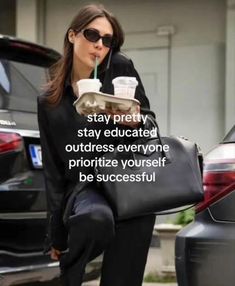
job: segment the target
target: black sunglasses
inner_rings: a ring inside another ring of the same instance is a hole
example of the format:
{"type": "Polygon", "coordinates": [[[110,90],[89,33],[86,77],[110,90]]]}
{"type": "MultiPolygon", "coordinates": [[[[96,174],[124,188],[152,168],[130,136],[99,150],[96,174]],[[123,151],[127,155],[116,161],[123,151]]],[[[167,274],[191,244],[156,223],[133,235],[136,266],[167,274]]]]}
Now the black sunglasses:
{"type": "Polygon", "coordinates": [[[109,35],[104,36],[100,36],[99,32],[97,30],[93,29],[83,29],[85,30],[81,30],[81,31],[86,39],[91,42],[96,42],[100,39],[102,39],[102,41],[103,45],[109,48],[112,48],[114,44],[114,41],[112,36],[107,36],[109,35]]]}

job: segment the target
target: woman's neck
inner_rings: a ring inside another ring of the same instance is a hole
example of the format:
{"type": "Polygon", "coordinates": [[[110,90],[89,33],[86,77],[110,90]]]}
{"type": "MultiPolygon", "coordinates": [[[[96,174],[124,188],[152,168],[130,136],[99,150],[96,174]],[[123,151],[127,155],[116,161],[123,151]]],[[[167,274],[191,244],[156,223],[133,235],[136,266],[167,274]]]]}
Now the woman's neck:
{"type": "Polygon", "coordinates": [[[73,69],[71,73],[71,82],[76,82],[81,79],[85,79],[90,77],[91,72],[89,71],[85,71],[79,70],[79,72],[77,72],[77,71],[73,69]]]}
{"type": "Polygon", "coordinates": [[[78,80],[83,79],[89,78],[92,72],[92,69],[88,67],[82,66],[84,65],[78,65],[80,64],[75,61],[74,61],[71,73],[71,82],[74,83],[72,82],[77,82],[78,80]]]}
{"type": "Polygon", "coordinates": [[[78,98],[79,94],[76,82],[82,79],[86,79],[89,78],[92,71],[91,69],[85,68],[81,66],[81,67],[77,64],[73,65],[71,73],[71,85],[73,89],[74,93],[78,98]]]}

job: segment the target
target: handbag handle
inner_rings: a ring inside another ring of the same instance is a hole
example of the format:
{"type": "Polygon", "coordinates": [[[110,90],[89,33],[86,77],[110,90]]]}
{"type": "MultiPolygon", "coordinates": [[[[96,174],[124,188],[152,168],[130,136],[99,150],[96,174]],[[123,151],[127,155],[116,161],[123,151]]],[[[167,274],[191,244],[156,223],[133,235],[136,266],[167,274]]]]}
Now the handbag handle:
{"type": "MultiPolygon", "coordinates": [[[[128,145],[131,144],[135,144],[140,145],[145,144],[149,141],[156,139],[160,143],[158,143],[161,147],[161,149],[159,151],[161,157],[164,158],[165,158],[165,164],[168,164],[172,162],[170,155],[166,153],[166,152],[164,149],[164,145],[160,134],[159,127],[157,123],[152,117],[148,115],[147,118],[151,124],[151,127],[148,123],[147,125],[147,120],[143,126],[144,127],[143,130],[152,129],[154,126],[156,129],[157,136],[152,136],[140,138],[131,143],[128,143],[128,145]]],[[[122,152],[122,157],[123,157],[127,159],[131,159],[135,160],[135,152],[131,151],[124,151],[126,152],[122,152]]],[[[139,169],[139,167],[134,167],[133,165],[132,169],[139,169]]],[[[148,156],[148,154],[146,154],[144,155],[148,156]]],[[[123,144],[125,144],[124,141],[123,144]]]]}
{"type": "MultiPolygon", "coordinates": [[[[166,163],[170,163],[171,161],[169,155],[167,154],[166,153],[163,147],[162,136],[161,138],[159,126],[156,120],[156,119],[151,116],[147,116],[147,120],[149,120],[149,121],[154,128],[155,126],[157,133],[157,137],[151,137],[151,139],[158,139],[159,142],[162,147],[161,150],[162,157],[165,157],[166,159],[166,163]]],[[[144,125],[145,129],[147,128],[146,124],[144,125]]]]}

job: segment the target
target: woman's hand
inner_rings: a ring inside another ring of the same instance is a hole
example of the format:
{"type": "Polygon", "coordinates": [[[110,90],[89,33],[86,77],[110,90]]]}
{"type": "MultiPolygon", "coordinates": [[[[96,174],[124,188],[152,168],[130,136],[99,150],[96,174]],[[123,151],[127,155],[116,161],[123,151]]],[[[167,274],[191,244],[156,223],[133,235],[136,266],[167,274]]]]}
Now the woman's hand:
{"type": "MultiPolygon", "coordinates": [[[[127,111],[115,110],[115,111],[111,109],[106,109],[105,112],[106,114],[110,115],[113,120],[113,118],[114,115],[126,115],[130,114],[128,110],[127,111]]],[[[131,121],[127,120],[129,121],[122,120],[117,123],[134,128],[138,127],[139,123],[140,125],[140,120],[139,122],[135,120],[131,121]]],[[[140,107],[138,104],[136,107],[136,111],[133,113],[136,115],[140,113],[140,107]]]]}
{"type": "Polygon", "coordinates": [[[52,260],[59,260],[61,255],[61,251],[56,249],[52,247],[50,252],[50,256],[52,260]]]}

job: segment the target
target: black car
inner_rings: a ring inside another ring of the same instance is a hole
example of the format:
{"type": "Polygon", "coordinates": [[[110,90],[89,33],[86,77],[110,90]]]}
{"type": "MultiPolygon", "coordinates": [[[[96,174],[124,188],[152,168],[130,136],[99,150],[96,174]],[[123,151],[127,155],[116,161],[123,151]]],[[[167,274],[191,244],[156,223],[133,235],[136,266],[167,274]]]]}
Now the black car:
{"type": "MultiPolygon", "coordinates": [[[[59,276],[58,262],[52,261],[49,256],[43,254],[43,248],[46,229],[46,204],[41,155],[40,140],[37,122],[36,103],[37,96],[42,92],[42,88],[49,78],[49,67],[60,58],[60,54],[53,50],[42,46],[6,36],[0,35],[0,234],[0,285],[4,286],[35,281],[47,281],[59,276]]],[[[100,262],[92,261],[87,268],[85,279],[93,279],[99,274],[100,262]]]]}
{"type": "Polygon", "coordinates": [[[205,200],[196,206],[196,212],[195,221],[184,228],[177,234],[175,247],[176,259],[175,257],[178,286],[230,286],[235,285],[235,125],[221,143],[214,147],[205,157],[203,177],[203,181],[205,194],[205,200]]]}

